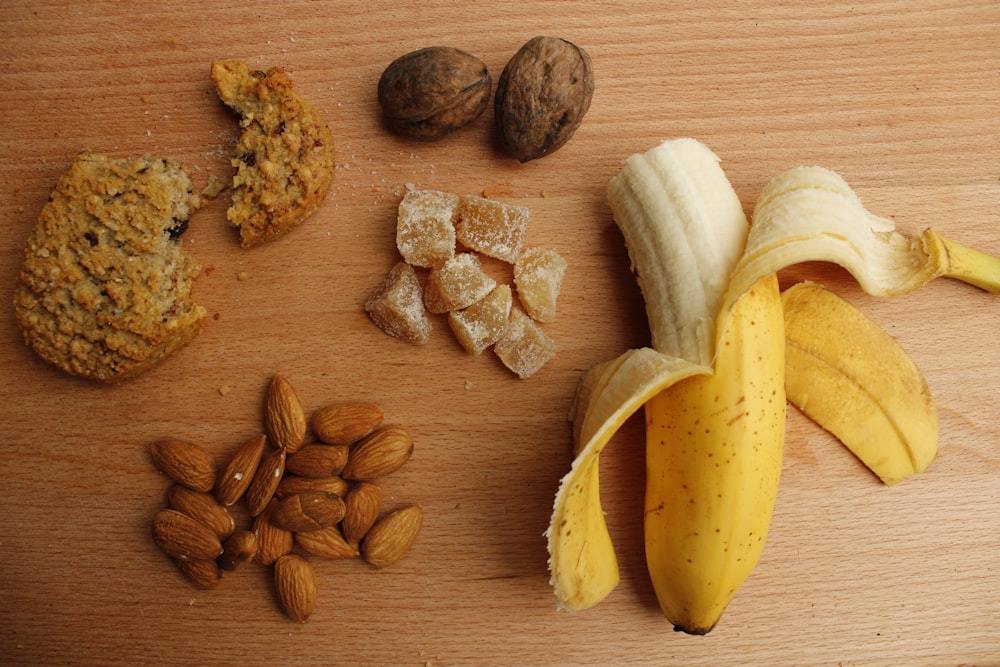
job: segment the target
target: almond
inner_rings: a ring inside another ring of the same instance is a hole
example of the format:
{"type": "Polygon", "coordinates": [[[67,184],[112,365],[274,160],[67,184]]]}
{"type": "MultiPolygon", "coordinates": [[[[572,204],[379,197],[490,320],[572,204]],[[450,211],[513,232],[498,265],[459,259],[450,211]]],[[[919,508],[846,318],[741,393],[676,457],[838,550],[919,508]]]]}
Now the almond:
{"type": "Polygon", "coordinates": [[[277,499],[272,499],[261,513],[255,518],[252,529],[257,538],[258,544],[256,558],[262,565],[272,565],[282,556],[291,552],[293,547],[293,534],[289,531],[279,528],[272,523],[270,518],[278,503],[277,499]]]}
{"type": "Polygon", "coordinates": [[[311,478],[294,475],[286,475],[280,482],[275,494],[280,500],[295,494],[310,491],[323,491],[343,497],[349,489],[349,483],[337,476],[322,478],[311,478]]]}
{"type": "Polygon", "coordinates": [[[204,589],[208,589],[213,588],[220,583],[222,574],[219,564],[213,559],[208,560],[177,560],[176,562],[179,569],[187,576],[190,581],[198,587],[204,589]]]}
{"type": "Polygon", "coordinates": [[[361,553],[366,561],[377,568],[387,567],[399,561],[411,547],[415,540],[422,524],[423,512],[419,505],[409,505],[379,519],[368,532],[361,544],[361,553]]]}
{"type": "Polygon", "coordinates": [[[246,491],[245,498],[250,516],[256,516],[262,512],[272,498],[277,487],[280,483],[284,472],[286,457],[286,450],[280,449],[271,452],[261,461],[249,486],[246,491]]]}
{"type": "Polygon", "coordinates": [[[346,464],[348,456],[348,447],[344,445],[334,445],[310,443],[305,445],[286,459],[286,471],[305,477],[325,478],[340,474],[346,464]]]}
{"type": "Polygon", "coordinates": [[[253,531],[241,530],[234,533],[223,543],[223,551],[217,560],[222,570],[233,571],[255,558],[258,550],[258,537],[253,531]]]}
{"type": "Polygon", "coordinates": [[[165,439],[152,443],[151,448],[151,455],[156,466],[172,480],[196,491],[209,492],[214,486],[217,474],[216,466],[210,454],[199,445],[178,439],[165,439]]]}
{"type": "Polygon", "coordinates": [[[411,456],[413,449],[413,441],[408,431],[400,426],[393,425],[380,428],[351,448],[346,466],[340,475],[345,479],[357,481],[369,481],[390,473],[400,468],[411,456]]]}
{"type": "Polygon", "coordinates": [[[334,525],[343,519],[345,509],[344,502],[339,496],[323,492],[307,492],[293,495],[280,501],[269,518],[275,526],[293,532],[307,532],[324,528],[334,525]]]}
{"type": "Polygon", "coordinates": [[[330,559],[352,558],[359,555],[357,543],[349,543],[344,537],[340,529],[336,525],[310,532],[295,533],[294,542],[300,549],[313,556],[330,559]]]}
{"type": "Polygon", "coordinates": [[[344,402],[329,405],[314,412],[311,421],[312,430],[316,437],[325,443],[333,445],[351,445],[368,435],[383,422],[383,413],[377,406],[367,403],[344,402]]]}
{"type": "Polygon", "coordinates": [[[252,481],[263,455],[266,441],[266,437],[262,434],[247,441],[235,450],[227,463],[219,474],[215,492],[219,502],[227,506],[234,504],[242,497],[252,481]]]}
{"type": "Polygon", "coordinates": [[[222,551],[222,546],[217,536],[211,529],[192,517],[173,509],[165,509],[156,514],[152,523],[152,535],[155,543],[169,555],[179,560],[210,560],[216,558],[222,551]]]}
{"type": "Polygon", "coordinates": [[[376,484],[368,482],[360,482],[352,487],[344,497],[345,513],[342,523],[342,529],[344,537],[347,541],[355,544],[359,543],[378,518],[381,509],[382,493],[381,487],[376,484]]]}
{"type": "Polygon", "coordinates": [[[273,446],[287,451],[290,455],[298,450],[304,443],[307,425],[302,406],[292,386],[280,375],[274,374],[267,390],[264,417],[265,431],[273,446]]]}
{"type": "Polygon", "coordinates": [[[292,620],[298,623],[305,623],[313,611],[317,597],[316,578],[314,569],[307,561],[299,556],[290,554],[281,557],[275,562],[274,573],[275,587],[280,605],[286,615],[292,620]]]}
{"type": "Polygon", "coordinates": [[[216,534],[220,541],[227,539],[235,530],[236,526],[234,517],[224,506],[220,504],[212,494],[194,491],[180,484],[174,484],[167,490],[167,501],[170,508],[177,510],[197,520],[211,529],[216,534]]]}

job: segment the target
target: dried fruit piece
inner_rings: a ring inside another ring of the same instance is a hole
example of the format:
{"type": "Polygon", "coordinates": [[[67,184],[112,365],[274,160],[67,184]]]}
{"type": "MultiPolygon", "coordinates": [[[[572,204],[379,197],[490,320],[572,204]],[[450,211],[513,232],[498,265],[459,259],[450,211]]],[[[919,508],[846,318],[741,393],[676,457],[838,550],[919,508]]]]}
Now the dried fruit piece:
{"type": "Polygon", "coordinates": [[[278,449],[270,452],[261,462],[245,495],[247,507],[251,516],[257,516],[262,512],[272,498],[284,474],[286,455],[286,449],[278,449]]]}
{"type": "Polygon", "coordinates": [[[591,59],[585,50],[567,40],[539,35],[522,46],[507,64],[498,81],[495,99],[495,121],[502,142],[521,163],[550,154],[566,143],[577,130],[590,106],[594,89],[594,82],[591,59]]]}
{"type": "Polygon", "coordinates": [[[214,559],[202,560],[192,560],[179,560],[175,561],[178,567],[197,588],[208,589],[213,588],[219,584],[221,580],[222,574],[219,564],[214,559]]]}
{"type": "Polygon", "coordinates": [[[454,222],[459,200],[457,195],[440,191],[411,189],[406,192],[397,209],[397,230],[396,241],[398,250],[405,261],[412,266],[431,268],[441,265],[455,254],[456,234],[454,222]]]}
{"type": "Polygon", "coordinates": [[[307,477],[320,478],[325,478],[338,475],[346,463],[348,455],[348,447],[344,445],[332,445],[312,443],[306,445],[287,458],[285,468],[287,472],[307,477]]]}
{"type": "Polygon", "coordinates": [[[557,353],[555,343],[525,314],[518,310],[512,310],[506,331],[494,346],[494,351],[506,367],[515,373],[522,379],[529,377],[535,373],[557,353]]]}
{"type": "Polygon", "coordinates": [[[304,444],[307,426],[303,408],[292,386],[281,375],[275,374],[272,378],[267,389],[264,420],[265,430],[272,445],[278,449],[286,450],[287,454],[292,454],[304,444]]]}
{"type": "Polygon", "coordinates": [[[336,476],[324,478],[311,478],[294,475],[286,475],[281,481],[276,489],[275,494],[280,500],[296,494],[311,491],[321,491],[334,494],[343,497],[349,489],[349,483],[340,477],[336,476]]]}
{"type": "Polygon", "coordinates": [[[216,497],[223,505],[228,506],[233,504],[241,498],[251,483],[258,467],[264,451],[266,441],[266,437],[262,434],[247,441],[235,450],[227,463],[218,476],[218,480],[215,491],[216,497]]]}
{"type": "Polygon", "coordinates": [[[464,126],[479,116],[488,105],[492,89],[492,78],[485,63],[471,54],[452,47],[435,46],[421,49],[408,53],[394,60],[383,72],[378,83],[378,100],[388,125],[397,132],[420,139],[437,139],[448,135],[464,126]]]}
{"type": "Polygon", "coordinates": [[[258,537],[254,532],[247,530],[241,530],[234,533],[223,543],[223,551],[217,560],[221,568],[228,571],[236,570],[256,557],[259,546],[258,537]]]}
{"type": "Polygon", "coordinates": [[[272,499],[261,513],[255,518],[252,530],[258,541],[258,547],[256,558],[262,565],[272,565],[280,557],[291,552],[294,544],[292,532],[275,526],[271,521],[271,517],[278,505],[278,499],[272,499]]]}
{"type": "Polygon", "coordinates": [[[382,495],[382,488],[376,484],[368,482],[360,482],[352,487],[344,497],[345,512],[342,523],[342,528],[344,539],[355,544],[359,543],[378,518],[381,509],[382,495]]]}
{"type": "Polygon", "coordinates": [[[399,561],[412,546],[422,525],[423,511],[419,505],[408,505],[380,519],[368,532],[361,544],[361,553],[366,561],[377,568],[387,567],[399,561]]]}
{"type": "Polygon", "coordinates": [[[426,344],[429,339],[432,326],[424,307],[422,290],[415,271],[411,265],[401,261],[394,266],[366,302],[365,309],[375,324],[384,332],[409,343],[426,344]]]}
{"type": "Polygon", "coordinates": [[[555,250],[543,248],[530,248],[522,252],[515,263],[513,275],[520,303],[531,318],[540,322],[550,322],[555,319],[557,298],[560,290],[567,263],[555,250]]]}
{"type": "Polygon", "coordinates": [[[337,495],[322,492],[306,492],[287,497],[279,502],[270,516],[270,520],[274,526],[293,532],[307,532],[324,528],[334,525],[343,519],[345,512],[345,505],[343,500],[337,495]]]}
{"type": "Polygon", "coordinates": [[[203,448],[193,443],[177,439],[165,439],[152,443],[151,448],[151,455],[155,465],[172,480],[195,491],[210,492],[214,486],[217,475],[216,465],[210,454],[203,448]]]}
{"type": "Polygon", "coordinates": [[[514,264],[521,251],[530,213],[527,207],[509,204],[472,195],[464,195],[460,197],[456,232],[457,240],[468,248],[492,257],[514,264]]]}
{"type": "Polygon", "coordinates": [[[331,559],[352,558],[359,555],[359,550],[356,543],[349,543],[344,537],[340,528],[336,526],[331,526],[318,530],[301,533],[295,533],[294,538],[296,545],[308,554],[313,556],[331,559]]]}
{"type": "Polygon", "coordinates": [[[400,468],[412,455],[413,441],[409,432],[401,426],[391,425],[381,428],[351,448],[347,464],[342,473],[342,478],[357,481],[369,481],[388,474],[400,468]]]}
{"type": "Polygon", "coordinates": [[[292,620],[298,623],[305,623],[313,611],[317,599],[316,576],[313,568],[305,559],[296,555],[290,554],[281,557],[274,563],[274,579],[276,591],[280,605],[286,615],[292,620]]]}
{"type": "Polygon", "coordinates": [[[502,336],[506,328],[512,305],[512,292],[508,285],[497,285],[486,297],[464,309],[449,312],[449,324],[458,341],[467,352],[477,355],[494,343],[502,336]]]}
{"type": "Polygon", "coordinates": [[[329,405],[314,412],[312,416],[311,424],[313,432],[320,441],[330,445],[351,445],[369,434],[383,422],[383,412],[379,407],[370,403],[342,402],[329,405]]]}
{"type": "Polygon", "coordinates": [[[178,560],[207,560],[216,558],[222,551],[221,543],[215,533],[209,528],[192,517],[173,509],[165,509],[156,514],[152,523],[152,536],[156,544],[166,553],[178,560]]]}
{"type": "Polygon", "coordinates": [[[221,541],[226,539],[235,531],[236,525],[234,517],[212,494],[204,492],[198,492],[179,484],[174,484],[167,490],[167,500],[169,507],[188,515],[211,529],[221,541]]]}
{"type": "Polygon", "coordinates": [[[471,253],[459,253],[437,268],[430,271],[424,292],[424,302],[429,312],[442,313],[467,307],[486,296],[496,285],[496,281],[485,273],[478,257],[471,253]]]}

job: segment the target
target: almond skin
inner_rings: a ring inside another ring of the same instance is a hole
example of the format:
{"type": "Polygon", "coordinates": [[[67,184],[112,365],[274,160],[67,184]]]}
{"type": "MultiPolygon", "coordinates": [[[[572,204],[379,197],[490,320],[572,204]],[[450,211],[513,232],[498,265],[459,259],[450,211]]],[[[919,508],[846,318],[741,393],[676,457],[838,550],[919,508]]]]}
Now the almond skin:
{"type": "Polygon", "coordinates": [[[379,519],[368,532],[361,544],[361,553],[365,560],[376,568],[385,568],[399,561],[407,552],[413,544],[422,525],[423,511],[419,505],[409,505],[379,519]]]}
{"type": "Polygon", "coordinates": [[[177,439],[165,439],[152,443],[151,448],[151,456],[156,466],[172,480],[196,491],[210,492],[216,483],[217,469],[214,461],[208,452],[196,444],[177,439]]]}
{"type": "Polygon", "coordinates": [[[244,494],[252,481],[263,455],[267,438],[262,434],[247,441],[235,450],[227,463],[219,473],[215,493],[219,502],[226,506],[236,503],[244,494]]]}
{"type": "Polygon", "coordinates": [[[223,570],[232,571],[238,569],[255,558],[258,551],[259,542],[256,534],[248,530],[242,530],[236,532],[223,543],[223,553],[216,559],[223,570]]]}
{"type": "Polygon", "coordinates": [[[347,541],[356,544],[361,541],[377,519],[381,510],[382,490],[379,485],[369,482],[359,482],[352,487],[344,497],[345,513],[342,523],[342,529],[344,537],[347,541]]]}
{"type": "Polygon", "coordinates": [[[281,557],[274,564],[274,579],[276,591],[280,605],[284,612],[289,618],[297,623],[305,623],[313,611],[317,599],[316,576],[313,567],[303,558],[292,553],[281,557]]]}
{"type": "Polygon", "coordinates": [[[291,496],[280,501],[270,516],[270,520],[276,527],[293,532],[307,532],[321,529],[337,524],[343,519],[345,510],[344,502],[339,496],[323,492],[307,492],[291,496]]]}
{"type": "Polygon", "coordinates": [[[413,452],[413,441],[408,431],[401,426],[391,425],[380,428],[350,449],[347,463],[341,475],[344,479],[355,481],[370,481],[395,471],[408,461],[413,452]]]}
{"type": "Polygon", "coordinates": [[[303,551],[310,555],[322,558],[331,559],[353,558],[359,555],[358,543],[349,543],[344,537],[339,527],[334,525],[318,530],[294,534],[295,544],[303,551]]]}
{"type": "Polygon", "coordinates": [[[383,422],[383,411],[377,406],[369,403],[343,402],[329,405],[314,412],[311,421],[312,431],[319,440],[329,445],[351,445],[373,432],[383,422]]]}
{"type": "Polygon", "coordinates": [[[211,529],[221,541],[226,540],[235,530],[236,526],[234,517],[212,494],[194,491],[180,484],[174,484],[167,490],[167,501],[170,508],[175,509],[197,520],[211,529]]]}
{"type": "Polygon", "coordinates": [[[245,496],[247,507],[251,516],[258,516],[264,509],[272,498],[284,474],[286,458],[286,450],[280,449],[271,452],[265,456],[258,467],[252,480],[246,491],[245,496]]]}
{"type": "Polygon", "coordinates": [[[305,445],[287,458],[285,471],[305,477],[324,478],[339,475],[346,464],[348,456],[348,447],[344,445],[334,445],[311,443],[305,445]]]}
{"type": "Polygon", "coordinates": [[[155,543],[168,554],[178,560],[213,560],[222,552],[222,546],[217,536],[211,529],[195,519],[177,510],[165,509],[156,514],[152,523],[152,535],[155,543]]]}
{"type": "Polygon", "coordinates": [[[177,560],[176,562],[178,567],[197,588],[208,589],[214,588],[220,583],[222,574],[219,564],[213,559],[209,560],[177,560]]]}
{"type": "Polygon", "coordinates": [[[278,503],[277,499],[272,499],[261,513],[255,518],[252,529],[258,540],[258,548],[256,556],[257,561],[264,565],[272,565],[282,556],[291,552],[294,544],[292,532],[279,528],[272,523],[270,518],[278,503]]]}
{"type": "Polygon", "coordinates": [[[264,417],[265,431],[274,448],[286,450],[288,454],[294,453],[304,444],[307,427],[305,415],[301,404],[293,388],[282,376],[274,374],[267,390],[264,417]]]}
{"type": "Polygon", "coordinates": [[[322,478],[311,478],[294,475],[286,475],[280,482],[275,494],[280,500],[289,496],[308,491],[323,491],[343,497],[349,489],[349,483],[337,476],[322,478]]]}

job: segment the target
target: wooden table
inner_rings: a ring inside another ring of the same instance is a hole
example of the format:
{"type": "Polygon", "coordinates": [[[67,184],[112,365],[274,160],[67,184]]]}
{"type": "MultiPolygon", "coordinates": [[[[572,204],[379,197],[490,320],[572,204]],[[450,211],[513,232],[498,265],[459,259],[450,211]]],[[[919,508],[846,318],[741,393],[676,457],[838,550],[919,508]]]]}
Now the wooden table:
{"type": "Polygon", "coordinates": [[[641,556],[642,424],[631,419],[603,458],[603,498],[622,566],[622,583],[601,605],[585,613],[558,612],[549,586],[544,538],[554,492],[569,463],[568,406],[584,369],[648,340],[642,302],[603,193],[625,158],[670,137],[695,136],[717,151],[747,211],[766,182],[784,168],[817,163],[842,173],[872,212],[892,218],[908,233],[931,225],[962,242],[1000,254],[1000,5],[989,0],[881,2],[602,2],[232,2],[91,2],[7,0],[0,9],[0,284],[9,305],[25,242],[56,178],[83,147],[118,156],[154,153],[188,164],[199,187],[211,176],[226,178],[238,124],[217,99],[207,72],[212,59],[240,58],[259,68],[282,66],[329,120],[339,147],[335,184],[317,216],[279,243],[242,251],[224,219],[225,195],[196,214],[184,239],[205,266],[195,296],[212,313],[205,331],[189,348],[141,378],[119,387],[95,386],[52,371],[24,347],[8,304],[0,321],[0,663],[7,665],[572,665],[1000,665],[1000,430],[996,410],[1000,373],[1000,300],[958,283],[942,280],[894,301],[867,297],[839,268],[810,264],[782,273],[782,282],[817,279],[863,308],[895,337],[923,368],[941,413],[941,450],[929,472],[888,490],[817,426],[790,409],[783,478],[770,537],[758,567],[710,636],[675,635],[658,611],[641,556]],[[321,598],[309,624],[293,625],[278,611],[267,568],[251,565],[208,592],[193,588],[149,540],[149,519],[163,504],[167,482],[150,463],[148,444],[163,435],[195,439],[219,457],[260,429],[263,388],[275,371],[289,379],[309,411],[334,400],[372,400],[415,434],[416,452],[406,468],[384,480],[387,507],[418,501],[427,510],[423,532],[404,562],[379,572],[359,562],[317,562],[321,598]],[[427,347],[406,346],[377,331],[360,306],[395,259],[395,208],[407,183],[459,193],[485,193],[531,208],[530,244],[555,246],[570,263],[556,321],[545,328],[559,346],[558,357],[533,378],[520,382],[491,357],[462,353],[441,318],[427,347]],[[567,37],[591,52],[597,83],[593,105],[576,137],[555,155],[522,166],[496,151],[491,113],[439,143],[414,143],[387,133],[380,122],[374,87],[384,66],[408,50],[435,44],[458,46],[481,57],[496,76],[519,45],[539,33],[567,37]]]}

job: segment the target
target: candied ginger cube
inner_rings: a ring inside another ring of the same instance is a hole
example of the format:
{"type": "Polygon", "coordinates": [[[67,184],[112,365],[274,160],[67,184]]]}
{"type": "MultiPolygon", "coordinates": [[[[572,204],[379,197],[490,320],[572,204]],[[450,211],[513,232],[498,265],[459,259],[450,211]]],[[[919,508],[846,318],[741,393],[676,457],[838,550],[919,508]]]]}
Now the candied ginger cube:
{"type": "Polygon", "coordinates": [[[555,250],[543,248],[531,248],[523,252],[515,262],[513,275],[520,302],[529,316],[538,322],[550,322],[555,319],[557,298],[560,290],[567,263],[555,250]]]}
{"type": "Polygon", "coordinates": [[[491,292],[496,285],[496,281],[484,272],[478,257],[471,253],[458,253],[441,266],[430,271],[424,291],[424,302],[428,310],[433,313],[442,313],[464,308],[478,301],[491,292]]]}
{"type": "Polygon", "coordinates": [[[414,266],[429,268],[440,266],[455,254],[456,234],[454,219],[460,198],[454,194],[438,191],[409,189],[399,204],[397,215],[397,232],[396,241],[398,250],[405,261],[414,266]]]}
{"type": "Polygon", "coordinates": [[[532,319],[519,310],[511,310],[508,325],[503,336],[495,344],[493,349],[504,365],[522,379],[530,377],[556,355],[556,345],[532,319]]]}
{"type": "Polygon", "coordinates": [[[388,273],[376,290],[365,303],[365,309],[375,324],[386,333],[407,342],[418,344],[427,344],[431,330],[431,323],[424,308],[421,288],[415,270],[405,262],[398,262],[388,273]]]}
{"type": "Polygon", "coordinates": [[[529,216],[529,211],[527,207],[508,204],[472,195],[463,195],[459,202],[456,227],[457,239],[466,247],[484,254],[513,264],[520,253],[529,216]]]}
{"type": "Polygon", "coordinates": [[[502,336],[506,328],[512,305],[512,291],[508,285],[499,284],[487,296],[466,308],[449,312],[449,323],[458,341],[467,352],[477,355],[494,343],[502,336]]]}

